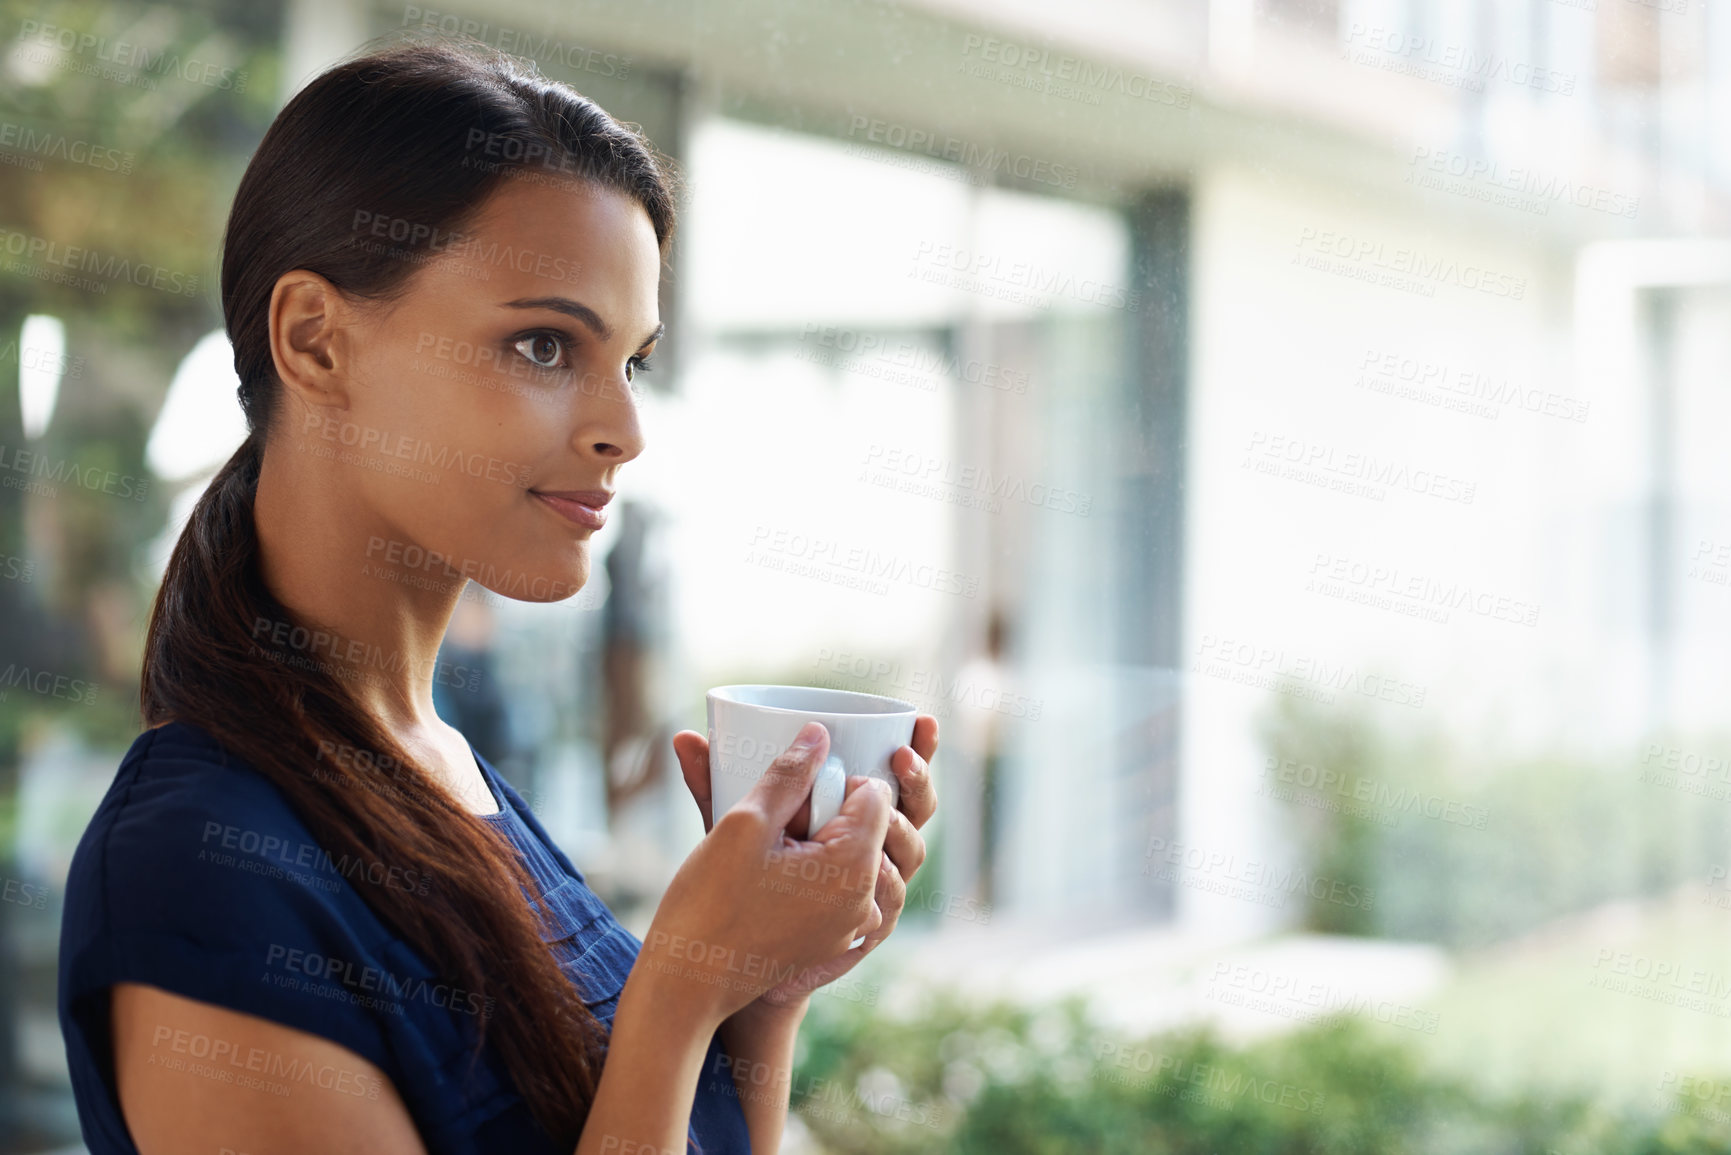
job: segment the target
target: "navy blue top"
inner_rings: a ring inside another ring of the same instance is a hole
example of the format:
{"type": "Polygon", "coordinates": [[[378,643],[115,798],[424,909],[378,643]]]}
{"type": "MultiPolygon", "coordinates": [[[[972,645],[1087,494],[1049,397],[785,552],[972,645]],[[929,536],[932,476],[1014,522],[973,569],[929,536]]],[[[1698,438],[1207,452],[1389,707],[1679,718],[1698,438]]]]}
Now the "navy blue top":
{"type": "MultiPolygon", "coordinates": [[[[65,890],[59,961],[59,1014],[84,1141],[94,1155],[138,1155],[122,1116],[113,1077],[108,987],[132,980],[331,1039],[376,1065],[393,1081],[431,1155],[567,1155],[535,1120],[491,1043],[469,1069],[479,997],[453,987],[375,915],[358,888],[376,885],[423,891],[428,882],[408,865],[361,863],[325,853],[275,786],[194,724],[174,721],[137,737],[74,853],[65,890]]],[[[641,942],[615,919],[511,786],[476,751],[475,756],[500,810],[483,818],[508,836],[548,900],[543,935],[593,1012],[609,1027],[641,942]]],[[[693,1106],[688,1137],[706,1155],[750,1154],[749,1133],[718,1035],[712,1038],[693,1106]]],[[[247,1063],[227,1055],[233,1075],[272,1084],[296,1078],[295,1069],[247,1063]]],[[[188,1061],[223,1062],[199,1051],[196,1040],[180,1050],[188,1061]]]]}

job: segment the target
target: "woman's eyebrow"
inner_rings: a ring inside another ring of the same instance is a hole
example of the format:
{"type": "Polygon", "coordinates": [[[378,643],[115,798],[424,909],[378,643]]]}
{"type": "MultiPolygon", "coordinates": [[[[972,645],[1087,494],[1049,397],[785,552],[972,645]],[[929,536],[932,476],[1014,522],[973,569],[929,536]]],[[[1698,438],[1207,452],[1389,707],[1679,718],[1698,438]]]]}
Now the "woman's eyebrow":
{"type": "MultiPolygon", "coordinates": [[[[602,341],[610,340],[613,334],[612,329],[588,306],[568,298],[556,296],[518,299],[502,303],[507,307],[525,309],[546,309],[563,313],[580,321],[602,341]]],[[[638,345],[640,349],[660,339],[667,327],[662,323],[638,345]]]]}
{"type": "Polygon", "coordinates": [[[603,341],[610,340],[613,334],[611,328],[588,306],[568,298],[556,296],[520,299],[504,302],[505,307],[524,309],[545,309],[563,313],[580,321],[595,335],[603,341]]]}

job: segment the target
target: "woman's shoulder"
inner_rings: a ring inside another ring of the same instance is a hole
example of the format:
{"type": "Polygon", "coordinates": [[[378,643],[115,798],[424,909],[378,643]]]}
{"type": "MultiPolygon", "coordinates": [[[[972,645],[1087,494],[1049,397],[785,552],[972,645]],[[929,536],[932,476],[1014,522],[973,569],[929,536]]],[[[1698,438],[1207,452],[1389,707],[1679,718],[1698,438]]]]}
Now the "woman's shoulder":
{"type": "MultiPolygon", "coordinates": [[[[173,935],[209,942],[312,929],[336,920],[346,923],[357,937],[371,942],[384,931],[348,885],[385,872],[325,851],[281,791],[197,724],[178,720],[142,732],[123,757],[114,779],[78,843],[66,880],[63,937],[97,940],[124,934],[173,935]]],[[[391,881],[404,885],[405,872],[398,869],[391,881]]]]}
{"type": "MultiPolygon", "coordinates": [[[[175,721],[141,733],[122,759],[114,781],[78,845],[65,886],[60,948],[59,1014],[74,1064],[96,1071],[107,1030],[107,991],[116,982],[140,983],[332,1039],[385,1071],[406,1095],[418,1120],[437,1129],[469,1127],[507,1094],[499,1071],[487,1063],[467,1084],[457,1079],[480,1020],[468,1010],[474,996],[456,989],[375,913],[388,889],[394,899],[428,894],[430,879],[420,864],[332,851],[319,843],[281,790],[199,725],[175,721]]],[[[90,1102],[106,1102],[106,1091],[89,1082],[90,1102]]]]}
{"type": "Polygon", "coordinates": [[[311,841],[302,821],[279,788],[196,723],[177,720],[143,731],[127,751],[79,846],[100,842],[110,865],[123,854],[130,866],[163,870],[173,877],[175,863],[211,849],[262,851],[274,853],[284,841],[311,841]]]}
{"type": "Polygon", "coordinates": [[[141,731],[120,761],[110,792],[119,805],[135,808],[189,801],[195,789],[199,798],[227,803],[250,797],[268,798],[286,807],[282,794],[244,758],[224,745],[209,730],[193,721],[176,719],[141,731]]]}

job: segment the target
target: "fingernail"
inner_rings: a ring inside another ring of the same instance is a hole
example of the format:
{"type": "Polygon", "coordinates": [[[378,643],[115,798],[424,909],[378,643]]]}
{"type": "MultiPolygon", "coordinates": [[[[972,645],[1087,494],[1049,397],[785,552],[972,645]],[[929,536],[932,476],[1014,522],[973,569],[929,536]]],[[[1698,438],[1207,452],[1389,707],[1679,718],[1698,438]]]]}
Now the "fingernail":
{"type": "Polygon", "coordinates": [[[792,745],[804,749],[809,749],[816,746],[824,731],[824,727],[816,721],[806,722],[798,733],[792,745]]]}

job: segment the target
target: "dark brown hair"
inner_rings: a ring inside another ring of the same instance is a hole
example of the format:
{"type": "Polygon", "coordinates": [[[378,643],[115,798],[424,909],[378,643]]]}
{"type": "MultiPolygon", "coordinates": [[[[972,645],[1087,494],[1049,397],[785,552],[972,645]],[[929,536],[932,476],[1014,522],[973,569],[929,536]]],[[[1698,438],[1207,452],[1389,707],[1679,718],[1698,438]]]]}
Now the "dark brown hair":
{"type": "Polygon", "coordinates": [[[647,211],[664,256],[674,227],[673,167],[640,134],[570,88],[476,42],[414,37],[367,50],[325,71],[289,101],[269,128],[241,179],[227,224],[221,271],[222,305],[250,435],[208,485],[175,547],[150,617],[142,675],[141,708],[147,726],[179,719],[197,724],[275,785],[328,853],[422,870],[433,883],[426,894],[384,886],[358,887],[371,908],[449,982],[460,983],[496,1012],[476,1021],[470,1067],[490,1040],[536,1118],[563,1147],[575,1146],[594,1097],[607,1033],[559,967],[524,896],[540,893],[506,839],[442,788],[351,695],[341,671],[276,644],[278,622],[315,630],[272,596],[261,576],[253,508],[261,461],[281,391],[270,349],[268,309],[276,280],[293,269],[313,270],[356,299],[389,300],[405,292],[421,262],[388,245],[361,244],[356,219],[403,221],[411,239],[458,235],[505,180],[535,175],[586,180],[629,195],[647,211]],[[347,749],[369,756],[320,760],[321,752],[347,749]],[[406,790],[382,781],[389,766],[406,790]]]}

